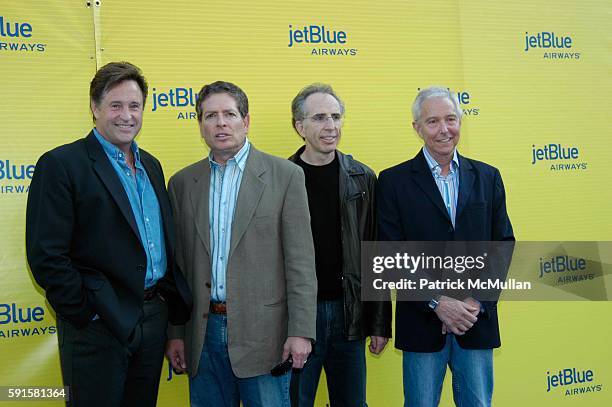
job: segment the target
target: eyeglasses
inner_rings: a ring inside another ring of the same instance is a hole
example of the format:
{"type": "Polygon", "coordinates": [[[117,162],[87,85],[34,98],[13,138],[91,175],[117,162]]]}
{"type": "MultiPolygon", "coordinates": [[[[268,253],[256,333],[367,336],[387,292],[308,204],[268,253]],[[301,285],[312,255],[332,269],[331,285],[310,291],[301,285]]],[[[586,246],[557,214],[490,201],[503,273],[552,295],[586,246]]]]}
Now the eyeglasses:
{"type": "Polygon", "coordinates": [[[311,120],[316,123],[323,123],[327,122],[327,120],[331,118],[334,123],[338,123],[342,120],[343,116],[339,113],[326,114],[324,113],[318,113],[308,117],[311,120]]]}

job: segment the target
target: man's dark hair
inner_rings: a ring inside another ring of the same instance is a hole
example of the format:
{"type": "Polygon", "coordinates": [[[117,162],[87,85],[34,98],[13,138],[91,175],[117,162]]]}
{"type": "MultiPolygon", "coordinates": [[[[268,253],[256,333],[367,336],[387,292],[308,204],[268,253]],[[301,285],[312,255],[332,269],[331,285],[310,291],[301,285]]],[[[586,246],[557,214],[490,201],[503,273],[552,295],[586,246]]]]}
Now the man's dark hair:
{"type": "Polygon", "coordinates": [[[107,92],[124,81],[132,80],[136,82],[142,92],[143,98],[143,108],[147,98],[148,90],[148,84],[140,69],[134,65],[128,62],[112,62],[105,65],[97,71],[90,84],[90,99],[94,104],[99,105],[107,92]]]}
{"type": "Polygon", "coordinates": [[[195,109],[197,114],[198,121],[201,122],[203,113],[202,104],[206,98],[214,94],[225,93],[232,97],[235,101],[239,112],[244,119],[249,111],[248,100],[247,96],[243,90],[233,83],[221,81],[216,81],[216,82],[203,86],[197,96],[195,109]]]}

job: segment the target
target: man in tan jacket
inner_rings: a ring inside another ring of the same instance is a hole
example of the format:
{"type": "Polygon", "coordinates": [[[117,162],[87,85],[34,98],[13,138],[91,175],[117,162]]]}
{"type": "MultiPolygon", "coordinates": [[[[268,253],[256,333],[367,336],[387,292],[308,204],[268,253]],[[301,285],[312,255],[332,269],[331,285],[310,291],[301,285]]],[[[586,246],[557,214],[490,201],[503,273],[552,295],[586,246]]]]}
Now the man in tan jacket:
{"type": "Polygon", "coordinates": [[[203,87],[197,96],[196,109],[201,134],[210,149],[209,157],[187,167],[170,178],[169,189],[177,233],[176,256],[179,270],[183,273],[193,293],[194,305],[191,319],[185,326],[170,326],[166,354],[175,371],[189,371],[191,406],[237,406],[241,400],[244,406],[289,406],[290,367],[302,368],[311,349],[311,342],[315,335],[316,311],[316,284],[313,243],[310,228],[310,220],[303,172],[298,166],[285,160],[257,151],[247,138],[250,121],[247,95],[235,85],[225,82],[216,82],[203,87]],[[290,358],[292,363],[285,364],[287,372],[279,376],[271,375],[271,369],[290,358]]]}

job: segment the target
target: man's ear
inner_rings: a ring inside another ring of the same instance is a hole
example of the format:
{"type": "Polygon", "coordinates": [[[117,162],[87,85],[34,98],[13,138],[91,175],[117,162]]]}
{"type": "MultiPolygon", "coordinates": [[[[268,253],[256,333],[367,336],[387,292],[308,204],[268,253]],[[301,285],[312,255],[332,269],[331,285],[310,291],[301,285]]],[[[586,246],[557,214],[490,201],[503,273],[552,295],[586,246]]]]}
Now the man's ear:
{"type": "Polygon", "coordinates": [[[421,137],[419,129],[420,127],[417,121],[413,121],[412,124],[412,126],[417,135],[421,138],[423,138],[421,137]]]}
{"type": "Polygon", "coordinates": [[[90,102],[90,108],[95,119],[97,119],[99,115],[99,109],[96,104],[92,99],[90,102]]]}
{"type": "Polygon", "coordinates": [[[303,122],[301,121],[296,121],[295,124],[295,128],[299,135],[303,138],[304,138],[303,131],[303,122]]]}

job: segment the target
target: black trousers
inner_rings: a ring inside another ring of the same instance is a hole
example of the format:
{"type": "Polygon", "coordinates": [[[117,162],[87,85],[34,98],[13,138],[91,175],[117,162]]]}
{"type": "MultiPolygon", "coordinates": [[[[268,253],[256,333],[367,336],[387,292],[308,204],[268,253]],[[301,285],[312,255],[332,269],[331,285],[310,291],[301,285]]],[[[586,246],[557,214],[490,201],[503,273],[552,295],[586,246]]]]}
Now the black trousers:
{"type": "Polygon", "coordinates": [[[70,400],[65,404],[70,407],[156,406],[165,345],[168,312],[166,304],[157,295],[152,299],[143,303],[143,315],[130,338],[130,344],[122,345],[108,330],[102,319],[92,321],[80,329],[59,316],[57,320],[60,357],[64,385],[70,387],[70,400]]]}

